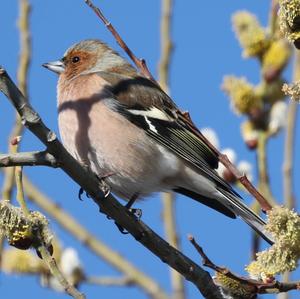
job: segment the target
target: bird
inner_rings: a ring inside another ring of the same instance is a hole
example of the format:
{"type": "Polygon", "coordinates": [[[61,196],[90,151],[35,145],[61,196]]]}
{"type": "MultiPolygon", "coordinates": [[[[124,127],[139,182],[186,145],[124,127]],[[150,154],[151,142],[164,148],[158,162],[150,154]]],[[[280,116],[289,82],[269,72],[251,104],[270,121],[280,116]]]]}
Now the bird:
{"type": "Polygon", "coordinates": [[[155,192],[166,191],[173,191],[191,198],[231,218],[240,217],[269,243],[273,243],[272,237],[265,229],[265,221],[252,211],[243,201],[241,197],[216,171],[219,162],[217,154],[196,134],[190,123],[170,97],[154,82],[141,74],[124,58],[105,43],[97,39],[85,39],[69,47],[61,59],[43,64],[44,67],[58,74],[57,93],[58,122],[60,135],[64,146],[73,157],[91,169],[96,175],[107,183],[112,193],[129,202],[145,198],[155,192]]]}

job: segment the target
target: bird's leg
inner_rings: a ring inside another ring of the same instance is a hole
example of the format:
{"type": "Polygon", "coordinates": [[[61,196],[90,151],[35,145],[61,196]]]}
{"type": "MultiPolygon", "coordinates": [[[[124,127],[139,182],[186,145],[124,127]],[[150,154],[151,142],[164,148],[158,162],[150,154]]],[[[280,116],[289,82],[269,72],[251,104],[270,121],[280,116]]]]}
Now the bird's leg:
{"type": "MultiPolygon", "coordinates": [[[[89,195],[81,186],[78,193],[78,197],[80,201],[83,201],[82,196],[84,192],[85,192],[86,195],[89,199],[90,197],[89,195]]],[[[84,168],[87,170],[91,169],[90,168],[89,163],[86,161],[79,159],[78,160],[79,162],[82,166],[84,168]]]]}
{"type": "Polygon", "coordinates": [[[137,199],[139,195],[138,193],[135,193],[130,199],[125,206],[125,208],[129,211],[134,215],[138,218],[136,219],[140,219],[142,215],[142,210],[140,209],[136,209],[132,208],[133,205],[137,199]]]}

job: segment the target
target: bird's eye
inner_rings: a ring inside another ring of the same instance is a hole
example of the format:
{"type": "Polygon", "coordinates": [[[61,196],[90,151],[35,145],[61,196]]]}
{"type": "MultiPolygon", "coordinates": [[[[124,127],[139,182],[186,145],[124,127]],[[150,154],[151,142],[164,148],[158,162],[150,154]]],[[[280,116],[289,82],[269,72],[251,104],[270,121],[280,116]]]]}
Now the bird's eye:
{"type": "Polygon", "coordinates": [[[76,63],[80,61],[80,58],[78,56],[74,56],[72,59],[72,63],[76,63]]]}

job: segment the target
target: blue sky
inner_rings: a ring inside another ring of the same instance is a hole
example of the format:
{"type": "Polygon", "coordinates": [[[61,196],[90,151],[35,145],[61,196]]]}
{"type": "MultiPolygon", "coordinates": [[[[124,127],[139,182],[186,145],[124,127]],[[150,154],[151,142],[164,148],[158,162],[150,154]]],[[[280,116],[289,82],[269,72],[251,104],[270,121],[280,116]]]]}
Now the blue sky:
{"type": "MultiPolygon", "coordinates": [[[[189,111],[196,124],[200,127],[211,127],[217,132],[222,148],[231,147],[238,153],[238,160],[246,159],[255,165],[255,153],[248,151],[240,135],[240,124],[242,119],[233,114],[229,106],[227,98],[220,89],[223,76],[227,74],[244,75],[253,83],[259,82],[259,64],[254,60],[244,60],[241,56],[241,50],[231,29],[231,16],[234,11],[246,9],[256,14],[263,25],[267,24],[270,1],[252,0],[222,2],[189,0],[190,1],[175,1],[173,27],[172,32],[175,50],[172,60],[170,85],[172,97],[181,108],[189,111]]],[[[29,88],[30,100],[47,125],[57,133],[56,90],[56,76],[41,67],[42,63],[60,58],[68,47],[78,41],[88,38],[100,38],[118,51],[122,52],[107,30],[85,4],[83,0],[32,0],[31,31],[32,29],[33,55],[29,79],[29,88]]],[[[77,199],[78,186],[67,177],[62,171],[39,167],[25,169],[25,173],[47,194],[73,215],[86,227],[146,273],[157,280],[166,290],[170,290],[168,267],[129,236],[120,234],[112,222],[98,212],[97,207],[88,198],[81,202],[77,199]]],[[[243,269],[249,260],[250,233],[248,227],[240,220],[231,220],[185,197],[178,197],[176,215],[184,253],[198,262],[199,257],[186,238],[188,233],[192,233],[201,244],[207,253],[217,264],[224,265],[239,273],[243,273],[243,269]]],[[[160,4],[159,0],[145,1],[132,0],[128,1],[103,1],[95,0],[95,5],[101,5],[105,14],[112,22],[137,56],[145,58],[151,71],[155,76],[160,53],[160,34],[159,30],[160,4]]],[[[1,63],[15,79],[18,60],[19,41],[16,20],[18,13],[17,1],[2,0],[0,4],[1,17],[0,22],[0,34],[2,41],[0,49],[1,63]]],[[[67,298],[67,295],[56,293],[40,287],[36,278],[28,277],[8,276],[1,274],[0,294],[6,298],[18,298],[26,292],[26,298],[67,298]]],[[[88,274],[101,276],[118,275],[117,272],[63,231],[53,220],[51,226],[66,247],[72,246],[76,248],[88,274]]],[[[275,198],[282,199],[282,174],[283,138],[282,134],[268,144],[271,185],[275,198]]],[[[114,298],[148,298],[136,288],[109,288],[83,285],[81,290],[90,298],[100,296],[114,298]]],[[[137,204],[143,211],[143,220],[162,236],[161,203],[156,195],[148,200],[137,204]]],[[[7,136],[14,119],[14,111],[5,98],[0,94],[1,105],[0,116],[2,123],[0,133],[0,152],[7,152],[7,136]]],[[[44,147],[30,133],[26,131],[21,150],[38,150],[44,147]]],[[[198,292],[194,286],[187,282],[188,299],[200,298],[198,292]]],[[[245,199],[248,203],[252,200],[245,195],[245,199]]],[[[295,291],[291,297],[296,298],[295,291]]],[[[299,186],[295,193],[299,194],[299,186]]],[[[294,163],[298,165],[299,159],[294,163]]]]}

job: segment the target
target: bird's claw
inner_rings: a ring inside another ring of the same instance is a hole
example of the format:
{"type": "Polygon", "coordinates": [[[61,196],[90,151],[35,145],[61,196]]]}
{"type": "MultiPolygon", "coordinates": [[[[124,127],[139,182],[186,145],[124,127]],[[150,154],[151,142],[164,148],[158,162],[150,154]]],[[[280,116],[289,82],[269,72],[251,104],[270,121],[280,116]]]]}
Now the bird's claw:
{"type": "Polygon", "coordinates": [[[123,234],[129,234],[129,233],[126,229],[116,222],[115,223],[115,224],[120,232],[123,234]]]}
{"type": "Polygon", "coordinates": [[[82,187],[80,187],[78,194],[78,196],[79,200],[83,201],[82,196],[84,192],[85,192],[86,196],[86,197],[90,198],[90,196],[87,192],[86,193],[82,187]]]}
{"type": "MultiPolygon", "coordinates": [[[[136,217],[137,220],[139,221],[141,219],[142,215],[142,210],[140,209],[131,208],[127,209],[129,213],[136,217]]],[[[115,224],[120,232],[123,234],[129,234],[129,233],[126,229],[116,222],[115,223],[115,224]]],[[[111,219],[111,217],[109,216],[106,217],[109,219],[111,219]]]]}
{"type": "Polygon", "coordinates": [[[109,186],[102,180],[100,180],[100,188],[103,193],[103,197],[104,199],[108,197],[111,192],[111,190],[109,186]]]}
{"type": "MultiPolygon", "coordinates": [[[[140,209],[130,208],[129,209],[127,205],[125,205],[126,210],[131,214],[134,216],[135,216],[138,221],[141,219],[142,215],[142,210],[140,209]]],[[[115,221],[115,224],[120,232],[123,234],[129,234],[129,232],[122,226],[115,221]]],[[[113,218],[108,215],[106,215],[107,219],[111,220],[113,218]]]]}

